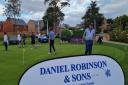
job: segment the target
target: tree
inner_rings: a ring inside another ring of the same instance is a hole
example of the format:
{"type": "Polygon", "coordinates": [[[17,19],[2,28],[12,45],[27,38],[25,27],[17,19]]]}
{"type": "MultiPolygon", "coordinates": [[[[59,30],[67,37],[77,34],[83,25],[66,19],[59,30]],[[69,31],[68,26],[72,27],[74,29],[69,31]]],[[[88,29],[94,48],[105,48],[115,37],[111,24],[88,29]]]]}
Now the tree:
{"type": "Polygon", "coordinates": [[[71,26],[68,24],[63,24],[63,27],[69,29],[71,26]]]}
{"type": "Polygon", "coordinates": [[[56,7],[54,8],[59,7],[61,9],[66,6],[70,5],[69,2],[69,0],[44,0],[45,5],[47,2],[50,7],[56,7]]]}
{"type": "Polygon", "coordinates": [[[110,19],[107,19],[107,23],[111,25],[115,22],[114,21],[112,18],[108,18],[110,19]]]}
{"type": "MultiPolygon", "coordinates": [[[[44,20],[48,19],[49,23],[49,25],[55,28],[58,24],[59,25],[60,22],[64,20],[64,13],[62,13],[61,9],[65,7],[65,6],[69,6],[70,4],[69,5],[69,0],[45,0],[45,2],[44,3],[49,5],[49,6],[46,12],[44,17],[43,18],[44,20]]],[[[46,23],[46,22],[45,21],[45,23],[46,23]]]]}
{"type": "Polygon", "coordinates": [[[91,23],[95,24],[94,21],[95,20],[96,21],[96,25],[97,29],[96,27],[98,33],[100,30],[101,29],[97,28],[103,24],[104,17],[103,14],[99,13],[99,9],[100,10],[98,6],[97,8],[97,4],[96,1],[91,1],[91,3],[87,10],[85,14],[82,18],[84,21],[85,27],[86,27],[91,23]]]}
{"type": "Polygon", "coordinates": [[[53,14],[54,13],[54,9],[56,8],[50,7],[46,10],[45,17],[44,15],[43,19],[46,25],[48,19],[48,25],[51,27],[53,27],[55,23],[57,25],[58,24],[62,21],[64,20],[64,13],[61,12],[57,6],[56,11],[56,12],[57,13],[53,14]],[[54,23],[53,24],[53,22],[54,22],[54,23]]]}
{"type": "Polygon", "coordinates": [[[111,32],[114,28],[115,27],[114,24],[114,19],[110,18],[108,19],[107,20],[108,25],[109,23],[108,27],[108,31],[111,32]]]}
{"type": "Polygon", "coordinates": [[[20,14],[21,8],[20,10],[21,5],[21,1],[19,0],[4,0],[6,1],[5,5],[5,9],[4,14],[5,14],[7,18],[15,18],[20,16],[20,14]]]}
{"type": "Polygon", "coordinates": [[[121,15],[123,16],[119,16],[115,18],[114,23],[116,27],[117,27],[121,26],[123,31],[124,30],[125,30],[126,27],[128,22],[128,16],[126,15],[121,15]]]}

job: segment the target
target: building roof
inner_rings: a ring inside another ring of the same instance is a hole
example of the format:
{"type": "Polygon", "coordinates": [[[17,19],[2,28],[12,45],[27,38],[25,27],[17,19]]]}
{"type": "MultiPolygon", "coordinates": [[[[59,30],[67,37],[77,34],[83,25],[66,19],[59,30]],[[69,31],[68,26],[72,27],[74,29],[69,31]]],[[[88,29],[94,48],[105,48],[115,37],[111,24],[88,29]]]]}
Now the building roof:
{"type": "Polygon", "coordinates": [[[21,19],[19,19],[9,18],[12,22],[13,24],[18,25],[26,26],[27,25],[25,21],[21,19]]]}

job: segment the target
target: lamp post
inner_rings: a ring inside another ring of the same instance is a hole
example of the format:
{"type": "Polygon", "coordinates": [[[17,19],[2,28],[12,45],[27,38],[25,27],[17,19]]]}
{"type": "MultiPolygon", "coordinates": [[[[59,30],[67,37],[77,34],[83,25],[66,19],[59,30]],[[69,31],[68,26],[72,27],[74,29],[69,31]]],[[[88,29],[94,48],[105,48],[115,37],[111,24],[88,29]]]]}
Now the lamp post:
{"type": "Polygon", "coordinates": [[[46,19],[47,23],[47,36],[49,34],[49,30],[48,23],[48,19],[46,19]]]}
{"type": "Polygon", "coordinates": [[[48,18],[45,18],[44,21],[46,21],[47,27],[47,36],[49,33],[49,28],[48,24],[49,24],[48,22],[48,18]]]}
{"type": "Polygon", "coordinates": [[[40,33],[40,20],[38,18],[38,33],[40,33]]]}

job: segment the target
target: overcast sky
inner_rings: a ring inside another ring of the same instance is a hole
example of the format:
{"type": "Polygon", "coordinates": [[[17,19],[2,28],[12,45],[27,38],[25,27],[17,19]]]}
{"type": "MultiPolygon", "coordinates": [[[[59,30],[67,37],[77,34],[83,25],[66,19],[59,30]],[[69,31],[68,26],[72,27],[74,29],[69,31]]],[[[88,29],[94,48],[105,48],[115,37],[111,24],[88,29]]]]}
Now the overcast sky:
{"type": "MultiPolygon", "coordinates": [[[[81,23],[81,17],[85,14],[86,10],[89,5],[91,1],[92,0],[70,0],[70,7],[66,7],[62,10],[65,14],[65,20],[62,22],[68,24],[72,26],[76,26],[74,25],[81,23]]],[[[103,13],[106,18],[115,18],[117,16],[121,16],[119,15],[127,14],[128,16],[128,0],[97,0],[97,3],[100,8],[100,12],[103,13]]],[[[22,9],[21,13],[22,13],[20,18],[24,19],[26,22],[30,19],[35,19],[33,20],[41,19],[44,14],[46,9],[48,8],[46,7],[48,6],[44,5],[44,0],[21,0],[22,2],[21,11],[22,9]]],[[[7,19],[5,18],[7,17],[3,16],[4,7],[4,3],[3,1],[5,0],[0,0],[0,21],[7,19]]]]}

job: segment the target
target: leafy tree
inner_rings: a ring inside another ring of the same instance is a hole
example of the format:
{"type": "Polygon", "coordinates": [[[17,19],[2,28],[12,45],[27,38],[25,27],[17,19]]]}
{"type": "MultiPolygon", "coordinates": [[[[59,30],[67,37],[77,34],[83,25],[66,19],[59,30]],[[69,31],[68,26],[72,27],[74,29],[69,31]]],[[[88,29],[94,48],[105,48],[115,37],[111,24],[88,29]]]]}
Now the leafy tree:
{"type": "Polygon", "coordinates": [[[57,25],[58,24],[62,21],[64,20],[64,13],[61,12],[57,6],[56,11],[56,12],[57,13],[53,14],[54,13],[54,9],[56,8],[50,7],[46,10],[45,17],[44,15],[43,19],[46,25],[47,22],[46,22],[48,19],[48,23],[50,27],[53,27],[54,25],[55,24],[57,25]],[[54,21],[55,23],[53,23],[54,21]]]}
{"type": "Polygon", "coordinates": [[[60,10],[62,9],[66,6],[67,6],[71,5],[69,4],[69,0],[45,0],[45,2],[43,3],[48,4],[49,7],[48,8],[46,12],[44,17],[42,18],[46,21],[47,18],[49,22],[49,26],[55,27],[55,26],[59,25],[60,22],[64,20],[64,13],[60,10]]]}
{"type": "Polygon", "coordinates": [[[113,24],[114,22],[115,21],[111,18],[107,19],[107,21],[108,24],[113,24]]]}
{"type": "Polygon", "coordinates": [[[128,43],[128,34],[127,36],[128,30],[127,31],[128,21],[128,16],[126,15],[121,15],[123,16],[119,16],[114,19],[114,24],[116,28],[110,32],[111,40],[115,41],[128,43]]]}
{"type": "Polygon", "coordinates": [[[123,15],[123,16],[116,17],[114,21],[114,23],[116,27],[120,27],[121,26],[123,31],[124,30],[125,30],[126,27],[128,22],[128,16],[127,15],[123,15]]]}
{"type": "Polygon", "coordinates": [[[69,0],[44,0],[45,5],[46,3],[51,7],[56,7],[54,8],[58,7],[62,9],[64,7],[70,5],[69,2],[69,0]]]}
{"type": "Polygon", "coordinates": [[[72,36],[72,32],[68,29],[64,28],[66,29],[63,29],[61,33],[61,37],[64,41],[68,41],[69,42],[72,36]]]}
{"type": "Polygon", "coordinates": [[[96,1],[91,1],[91,3],[87,10],[85,14],[82,18],[84,20],[84,24],[86,28],[90,23],[94,23],[94,19],[96,22],[96,27],[98,28],[96,28],[99,33],[100,29],[98,27],[102,25],[103,23],[104,18],[103,14],[99,13],[100,8],[98,6],[97,8],[97,4],[96,1]]]}
{"type": "Polygon", "coordinates": [[[84,31],[80,29],[75,29],[77,30],[73,30],[73,37],[80,38],[82,38],[84,31]]]}
{"type": "Polygon", "coordinates": [[[4,13],[7,17],[8,18],[15,18],[20,16],[20,14],[21,8],[20,10],[21,5],[21,1],[19,0],[4,0],[6,1],[5,5],[5,9],[4,13]]]}
{"type": "Polygon", "coordinates": [[[64,24],[63,22],[63,28],[68,28],[68,30],[71,26],[68,24],[64,24]]]}
{"type": "Polygon", "coordinates": [[[110,18],[108,19],[107,20],[108,25],[109,23],[107,31],[111,32],[115,27],[114,24],[114,19],[110,18]]]}

